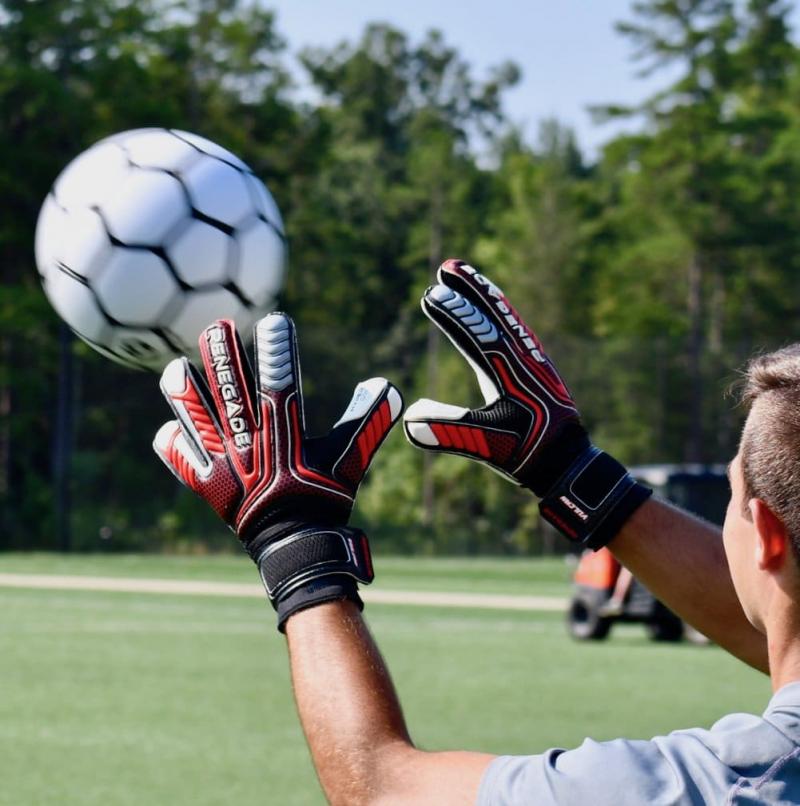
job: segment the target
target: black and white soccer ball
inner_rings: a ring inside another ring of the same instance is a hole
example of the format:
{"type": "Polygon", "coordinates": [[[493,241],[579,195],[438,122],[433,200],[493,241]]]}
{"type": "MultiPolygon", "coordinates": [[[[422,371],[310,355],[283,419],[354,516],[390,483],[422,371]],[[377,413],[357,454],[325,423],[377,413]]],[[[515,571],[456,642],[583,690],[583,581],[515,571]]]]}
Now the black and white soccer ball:
{"type": "Polygon", "coordinates": [[[42,207],[37,224],[35,250],[37,266],[46,294],[56,310],[77,335],[107,357],[129,366],[158,371],[179,354],[196,357],[198,335],[213,319],[231,318],[244,336],[250,335],[253,323],[273,308],[285,278],[286,242],[280,211],[266,187],[238,157],[207,139],[180,130],[140,129],[121,133],[100,141],[73,160],[57,178],[42,207]]]}

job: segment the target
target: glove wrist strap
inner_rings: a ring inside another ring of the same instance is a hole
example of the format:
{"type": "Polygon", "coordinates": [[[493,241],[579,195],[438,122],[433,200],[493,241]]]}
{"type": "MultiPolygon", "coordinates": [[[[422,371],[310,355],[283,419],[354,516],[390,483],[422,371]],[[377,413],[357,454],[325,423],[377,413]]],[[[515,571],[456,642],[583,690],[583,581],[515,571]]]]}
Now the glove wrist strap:
{"type": "Polygon", "coordinates": [[[608,544],[616,535],[634,511],[652,495],[652,490],[635,481],[624,466],[608,454],[591,445],[576,458],[556,483],[540,501],[539,508],[543,518],[569,539],[583,546],[596,550],[608,544]]]}
{"type": "Polygon", "coordinates": [[[281,631],[287,618],[299,610],[336,599],[349,598],[364,608],[357,591],[357,582],[368,585],[374,578],[368,540],[361,530],[347,526],[327,527],[306,524],[290,530],[281,529],[282,536],[267,541],[253,540],[254,545],[260,543],[258,554],[252,553],[268,596],[278,614],[278,626],[281,631]]]}
{"type": "Polygon", "coordinates": [[[280,632],[285,632],[285,626],[289,617],[302,610],[308,609],[325,603],[347,599],[353,602],[358,606],[359,610],[363,610],[363,602],[358,593],[358,585],[353,577],[342,575],[330,575],[323,577],[317,578],[285,595],[281,600],[273,604],[277,613],[277,627],[280,632]]]}

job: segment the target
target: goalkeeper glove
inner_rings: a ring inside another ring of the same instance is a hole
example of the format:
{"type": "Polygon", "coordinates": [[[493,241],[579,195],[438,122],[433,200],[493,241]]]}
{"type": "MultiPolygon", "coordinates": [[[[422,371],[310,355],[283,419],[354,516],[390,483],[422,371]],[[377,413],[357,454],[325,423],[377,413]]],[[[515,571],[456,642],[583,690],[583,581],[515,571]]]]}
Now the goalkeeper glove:
{"type": "Polygon", "coordinates": [[[359,383],[345,413],[326,436],[313,438],[306,436],[295,327],[289,316],[273,312],[255,325],[255,377],[231,321],[217,320],[200,335],[200,349],[208,383],[186,358],[173,360],[162,373],[161,388],[177,419],[163,425],[153,441],[156,453],[180,481],[203,497],[232,529],[258,567],[268,595],[277,612],[279,630],[294,612],[327,601],[350,598],[363,608],[356,582],[367,584],[374,579],[366,534],[347,525],[357,491],[374,455],[401,412],[402,400],[397,388],[381,377],[359,383]]]}
{"type": "Polygon", "coordinates": [[[569,539],[595,550],[607,544],[652,491],[634,481],[621,464],[591,444],[570,393],[536,336],[522,320],[500,289],[470,266],[459,260],[448,260],[438,270],[438,284],[426,290],[421,302],[424,313],[440,328],[467,360],[476,374],[486,405],[477,411],[425,399],[413,403],[404,414],[404,430],[410,442],[420,448],[465,455],[488,465],[515,483],[531,489],[540,499],[541,515],[569,539]]]}

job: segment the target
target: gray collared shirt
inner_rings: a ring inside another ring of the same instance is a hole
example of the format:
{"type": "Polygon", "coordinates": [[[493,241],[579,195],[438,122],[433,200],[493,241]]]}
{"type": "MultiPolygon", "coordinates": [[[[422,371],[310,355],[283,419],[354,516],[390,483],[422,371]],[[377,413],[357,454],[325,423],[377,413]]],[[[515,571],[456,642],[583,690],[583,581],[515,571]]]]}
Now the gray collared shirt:
{"type": "Polygon", "coordinates": [[[573,750],[553,749],[536,756],[500,756],[492,762],[483,776],[478,798],[479,806],[565,805],[620,806],[665,806],[675,804],[696,806],[754,804],[800,804],[800,681],[786,685],[774,695],[762,717],[746,714],[730,714],[714,724],[710,730],[694,729],[682,730],[648,740],[617,740],[599,743],[587,738],[581,746],[573,750]]]}

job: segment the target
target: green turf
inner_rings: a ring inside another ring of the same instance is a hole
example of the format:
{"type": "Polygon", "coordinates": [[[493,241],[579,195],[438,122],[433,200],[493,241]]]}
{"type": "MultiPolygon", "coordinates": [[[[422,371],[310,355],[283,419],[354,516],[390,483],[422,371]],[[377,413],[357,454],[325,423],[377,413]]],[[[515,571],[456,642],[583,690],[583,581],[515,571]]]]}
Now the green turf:
{"type": "MultiPolygon", "coordinates": [[[[564,558],[531,559],[433,558],[386,557],[375,551],[376,586],[386,589],[481,592],[546,595],[564,595],[568,593],[571,568],[564,558]]],[[[246,583],[258,580],[253,565],[244,553],[201,556],[135,555],[74,555],[31,553],[0,553],[0,573],[73,574],[181,579],[204,579],[246,583]]]]}
{"type": "MultiPolygon", "coordinates": [[[[283,638],[275,633],[272,611],[259,600],[0,589],[0,805],[5,806],[72,806],[258,804],[323,804],[292,705],[283,638]]],[[[391,667],[415,738],[426,748],[466,747],[494,752],[531,753],[553,745],[573,746],[589,735],[600,739],[623,735],[643,737],[691,725],[708,725],[730,710],[761,711],[769,696],[768,680],[713,648],[653,645],[635,625],[616,630],[610,641],[597,645],[576,644],[567,639],[559,614],[371,606],[367,616],[391,667]]],[[[43,571],[238,579],[238,563],[229,558],[194,559],[187,563],[165,558],[93,558],[26,558],[0,556],[0,571],[43,571]]],[[[462,590],[474,590],[475,561],[462,569],[458,561],[421,561],[423,579],[444,579],[462,590]]],[[[536,568],[526,563],[520,571],[506,570],[513,581],[537,576],[536,568]]],[[[414,569],[414,561],[399,560],[393,578],[406,579],[414,569]]],[[[486,569],[503,576],[494,562],[486,569]]],[[[242,581],[252,579],[246,565],[242,581]]],[[[541,568],[546,579],[553,568],[541,568]]]]}

